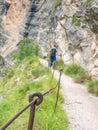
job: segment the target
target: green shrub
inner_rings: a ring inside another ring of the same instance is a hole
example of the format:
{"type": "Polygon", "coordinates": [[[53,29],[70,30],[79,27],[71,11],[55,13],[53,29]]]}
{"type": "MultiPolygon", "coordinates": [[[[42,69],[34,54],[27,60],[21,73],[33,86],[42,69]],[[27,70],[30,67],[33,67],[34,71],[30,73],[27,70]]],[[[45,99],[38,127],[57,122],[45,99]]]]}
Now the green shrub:
{"type": "Polygon", "coordinates": [[[70,76],[76,79],[76,78],[80,78],[82,76],[86,75],[86,71],[80,66],[76,64],[72,64],[70,65],[66,65],[64,68],[64,72],[70,76]]]}
{"type": "Polygon", "coordinates": [[[18,50],[14,53],[12,57],[15,59],[22,60],[29,56],[35,57],[33,56],[38,55],[39,50],[39,46],[36,44],[31,41],[33,40],[27,39],[23,39],[25,40],[21,41],[18,47],[18,50]]]}
{"type": "Polygon", "coordinates": [[[32,75],[36,78],[37,78],[45,74],[45,69],[38,66],[35,66],[37,67],[32,70],[32,75]]]}
{"type": "Polygon", "coordinates": [[[58,69],[63,69],[64,65],[64,61],[60,58],[61,59],[56,60],[53,65],[53,68],[60,70],[58,69]]]}
{"type": "Polygon", "coordinates": [[[53,5],[53,13],[59,5],[60,5],[61,1],[62,0],[55,0],[54,4],[53,5]]]}
{"type": "Polygon", "coordinates": [[[5,77],[6,75],[6,78],[10,78],[14,75],[14,71],[13,68],[8,68],[6,67],[1,69],[3,70],[0,72],[0,77],[5,77]]]}
{"type": "Polygon", "coordinates": [[[83,4],[83,6],[87,6],[91,5],[93,1],[91,0],[86,0],[83,4]]]}
{"type": "Polygon", "coordinates": [[[7,67],[3,66],[0,66],[0,77],[4,77],[7,73],[8,70],[7,67]]]}
{"type": "Polygon", "coordinates": [[[89,73],[84,73],[86,74],[81,75],[75,79],[74,80],[75,82],[80,83],[84,83],[84,84],[89,81],[91,80],[91,75],[87,74],[89,73]]]}
{"type": "Polygon", "coordinates": [[[88,88],[89,92],[96,94],[98,97],[98,80],[92,80],[88,82],[88,88]]]}
{"type": "Polygon", "coordinates": [[[75,16],[77,15],[73,15],[72,18],[72,24],[76,26],[80,26],[81,22],[82,21],[75,16]]]}

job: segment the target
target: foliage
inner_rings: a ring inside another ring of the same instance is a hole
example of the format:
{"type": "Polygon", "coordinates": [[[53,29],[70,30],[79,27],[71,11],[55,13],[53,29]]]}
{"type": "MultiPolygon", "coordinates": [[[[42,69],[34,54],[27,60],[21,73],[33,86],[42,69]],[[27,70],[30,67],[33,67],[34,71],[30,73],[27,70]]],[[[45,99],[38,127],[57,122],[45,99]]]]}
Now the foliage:
{"type": "Polygon", "coordinates": [[[64,73],[70,76],[74,79],[75,82],[80,83],[84,83],[90,80],[91,80],[91,75],[90,75],[80,66],[76,64],[65,65],[62,59],[61,58],[59,59],[53,64],[53,68],[58,69],[58,70],[62,69],[64,73]]]}
{"type": "Polygon", "coordinates": [[[73,15],[72,18],[72,23],[76,26],[80,26],[81,22],[81,19],[77,18],[76,15],[73,15]]]}
{"type": "Polygon", "coordinates": [[[54,64],[53,63],[53,68],[57,69],[60,70],[58,69],[63,69],[64,65],[64,63],[62,59],[61,58],[57,60],[56,60],[54,64]]]}
{"type": "Polygon", "coordinates": [[[59,19],[59,20],[63,20],[63,19],[67,20],[71,18],[71,16],[65,15],[64,16],[60,16],[59,19]]]}
{"type": "MultiPolygon", "coordinates": [[[[28,96],[31,92],[38,91],[42,93],[46,92],[46,91],[55,86],[57,81],[54,79],[50,84],[50,80],[52,75],[49,69],[44,67],[39,63],[37,59],[35,61],[32,57],[28,56],[30,57],[27,56],[21,63],[17,64],[10,69],[12,70],[7,71],[5,75],[2,78],[2,80],[0,86],[0,96],[4,97],[2,101],[0,101],[0,127],[18,112],[25,106],[28,104],[28,96]],[[12,75],[11,73],[12,71],[12,75]]],[[[59,95],[59,99],[56,113],[53,112],[56,98],[56,90],[53,91],[53,92],[44,97],[44,99],[40,106],[36,109],[36,111],[34,127],[35,130],[60,130],[60,129],[64,130],[68,130],[68,123],[65,112],[63,110],[61,105],[63,101],[63,99],[61,95],[59,95]]],[[[10,130],[26,130],[27,128],[29,112],[29,109],[26,111],[6,129],[10,130]]]]}
{"type": "Polygon", "coordinates": [[[90,80],[88,83],[88,88],[89,92],[96,94],[98,97],[98,80],[90,80]]]}
{"type": "Polygon", "coordinates": [[[54,4],[53,5],[53,13],[59,5],[60,5],[61,1],[62,0],[55,0],[54,4]]]}
{"type": "Polygon", "coordinates": [[[66,65],[64,68],[65,75],[66,74],[70,76],[74,79],[75,82],[80,83],[85,83],[90,80],[91,80],[91,75],[87,72],[86,71],[86,70],[79,65],[75,64],[69,64],[71,65],[66,65]]]}
{"type": "Polygon", "coordinates": [[[85,84],[88,88],[89,92],[94,93],[96,95],[98,95],[98,80],[92,80],[92,76],[87,72],[80,66],[76,64],[64,65],[64,63],[62,59],[57,60],[53,65],[53,68],[58,69],[58,70],[61,69],[63,70],[63,72],[73,78],[75,82],[85,84]]]}
{"type": "Polygon", "coordinates": [[[26,39],[22,40],[19,44],[18,49],[13,55],[14,60],[15,59],[22,60],[26,58],[28,56],[30,56],[35,57],[33,56],[38,55],[39,50],[39,46],[36,44],[32,42],[33,41],[29,39],[26,39]]]}
{"type": "Polygon", "coordinates": [[[93,1],[91,0],[86,0],[83,4],[83,6],[90,6],[91,5],[93,1]]]}
{"type": "Polygon", "coordinates": [[[72,77],[73,78],[75,82],[80,83],[86,84],[88,88],[89,92],[90,92],[98,96],[98,80],[92,80],[92,76],[88,73],[80,66],[76,64],[64,65],[65,64],[61,61],[63,60],[59,60],[58,62],[58,59],[55,63],[56,69],[63,69],[63,72],[68,75],[72,77]]]}
{"type": "Polygon", "coordinates": [[[34,78],[40,77],[38,76],[43,76],[46,70],[44,68],[40,69],[40,66],[38,66],[32,70],[32,75],[36,77],[34,78]]]}
{"type": "Polygon", "coordinates": [[[2,61],[2,56],[0,54],[0,61],[2,61]]]}
{"type": "Polygon", "coordinates": [[[82,75],[81,75],[73,80],[76,82],[79,83],[87,84],[85,83],[91,80],[91,75],[87,73],[86,73],[82,75]]]}
{"type": "Polygon", "coordinates": [[[9,101],[4,101],[6,102],[2,102],[0,106],[0,114],[1,120],[0,121],[0,125],[7,120],[5,119],[8,118],[10,116],[10,112],[7,110],[11,109],[11,105],[13,104],[9,103],[9,101]]]}
{"type": "Polygon", "coordinates": [[[66,65],[64,68],[64,72],[68,75],[75,79],[76,80],[77,80],[86,76],[87,74],[87,72],[80,66],[76,64],[69,64],[71,65],[66,65]]]}

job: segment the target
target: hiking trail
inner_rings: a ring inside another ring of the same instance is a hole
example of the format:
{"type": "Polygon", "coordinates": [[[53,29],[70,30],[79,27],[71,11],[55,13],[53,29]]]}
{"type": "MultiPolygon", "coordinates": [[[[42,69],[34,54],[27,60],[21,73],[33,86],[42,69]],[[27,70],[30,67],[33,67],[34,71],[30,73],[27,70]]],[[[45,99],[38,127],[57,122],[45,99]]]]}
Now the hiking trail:
{"type": "MultiPolygon", "coordinates": [[[[98,97],[96,97],[92,95],[87,91],[86,86],[81,85],[73,82],[72,78],[69,77],[64,74],[62,74],[61,81],[61,89],[64,99],[63,107],[66,112],[68,117],[69,125],[70,130],[98,130],[98,97]]],[[[47,60],[39,59],[42,65],[43,64],[44,66],[48,66],[47,60]]],[[[54,75],[54,76],[57,80],[59,77],[59,71],[57,70],[55,70],[54,75]]]]}

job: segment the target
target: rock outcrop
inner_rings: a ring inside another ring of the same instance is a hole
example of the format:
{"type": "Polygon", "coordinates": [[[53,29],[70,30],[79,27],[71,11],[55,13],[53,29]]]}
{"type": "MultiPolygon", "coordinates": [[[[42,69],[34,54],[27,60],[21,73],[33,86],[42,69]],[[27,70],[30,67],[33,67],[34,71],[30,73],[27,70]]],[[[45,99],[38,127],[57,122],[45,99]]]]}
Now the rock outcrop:
{"type": "Polygon", "coordinates": [[[6,10],[4,1],[2,0],[0,0],[0,49],[5,43],[7,38],[4,28],[4,22],[5,14],[6,10]]]}
{"type": "Polygon", "coordinates": [[[85,15],[91,30],[92,30],[93,34],[93,40],[91,48],[91,52],[92,56],[91,54],[91,60],[92,66],[91,71],[92,75],[97,75],[98,77],[98,1],[96,0],[92,0],[94,1],[89,1],[89,2],[86,9],[85,15]]]}
{"type": "Polygon", "coordinates": [[[21,30],[21,29],[24,25],[22,24],[26,14],[27,9],[29,5],[29,1],[27,0],[2,0],[4,4],[5,8],[5,13],[3,21],[5,33],[8,38],[7,39],[6,44],[5,46],[3,42],[3,46],[1,50],[0,49],[0,53],[2,53],[4,57],[8,57],[9,54],[14,50],[15,50],[16,46],[21,39],[22,38],[20,34],[19,35],[19,30],[21,30]]]}

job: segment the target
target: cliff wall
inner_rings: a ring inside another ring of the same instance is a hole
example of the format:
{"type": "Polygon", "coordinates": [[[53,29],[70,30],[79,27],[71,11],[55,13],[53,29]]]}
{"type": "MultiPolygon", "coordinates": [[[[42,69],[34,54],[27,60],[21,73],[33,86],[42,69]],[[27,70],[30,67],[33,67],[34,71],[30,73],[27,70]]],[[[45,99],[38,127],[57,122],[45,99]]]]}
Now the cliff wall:
{"type": "Polygon", "coordinates": [[[32,1],[26,0],[11,0],[5,2],[10,6],[6,10],[6,15],[2,14],[4,18],[0,21],[3,21],[4,25],[2,31],[6,31],[7,37],[8,39],[2,44],[4,45],[1,49],[5,56],[5,57],[13,50],[14,50],[19,41],[24,38],[32,38],[34,41],[39,43],[41,47],[42,52],[48,51],[49,49],[54,43],[58,45],[59,49],[59,53],[61,54],[65,64],[76,63],[80,64],[83,67],[87,70],[94,76],[98,76],[98,1],[96,0],[54,0],[56,1],[50,0],[30,0],[32,1]]]}

